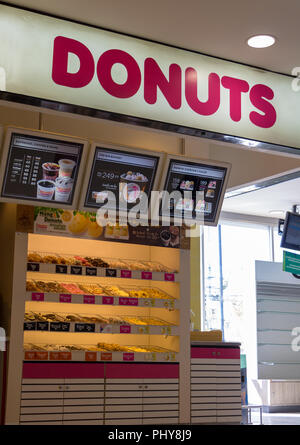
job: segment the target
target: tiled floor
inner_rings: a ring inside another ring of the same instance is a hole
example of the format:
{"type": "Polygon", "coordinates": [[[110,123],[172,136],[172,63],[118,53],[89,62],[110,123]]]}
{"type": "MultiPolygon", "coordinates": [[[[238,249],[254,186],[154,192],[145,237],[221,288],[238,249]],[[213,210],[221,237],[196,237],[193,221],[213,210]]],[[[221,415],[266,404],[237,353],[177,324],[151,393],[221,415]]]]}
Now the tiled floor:
{"type": "MultiPolygon", "coordinates": [[[[300,413],[274,413],[270,414],[268,413],[263,413],[262,417],[262,421],[264,425],[300,425],[300,413]]],[[[260,423],[260,421],[259,412],[253,411],[252,414],[252,423],[256,425],[260,423]]]]}

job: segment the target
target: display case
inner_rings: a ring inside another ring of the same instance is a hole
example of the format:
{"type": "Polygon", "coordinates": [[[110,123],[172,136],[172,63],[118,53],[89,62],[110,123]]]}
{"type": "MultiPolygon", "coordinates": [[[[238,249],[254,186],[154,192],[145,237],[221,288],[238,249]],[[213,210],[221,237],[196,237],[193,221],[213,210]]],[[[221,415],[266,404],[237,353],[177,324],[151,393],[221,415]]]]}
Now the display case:
{"type": "Polygon", "coordinates": [[[69,237],[16,232],[15,237],[13,269],[12,312],[11,324],[16,327],[10,340],[8,393],[6,411],[6,423],[37,424],[125,424],[156,423],[163,418],[165,423],[189,423],[189,298],[189,250],[69,237]]]}

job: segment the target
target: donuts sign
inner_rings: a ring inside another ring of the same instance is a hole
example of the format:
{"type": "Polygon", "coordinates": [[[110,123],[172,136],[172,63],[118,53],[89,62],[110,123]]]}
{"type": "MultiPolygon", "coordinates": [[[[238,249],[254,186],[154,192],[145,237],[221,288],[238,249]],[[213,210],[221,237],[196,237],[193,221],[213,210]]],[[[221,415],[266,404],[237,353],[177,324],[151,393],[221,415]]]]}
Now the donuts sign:
{"type": "Polygon", "coordinates": [[[149,57],[145,58],[142,68],[131,53],[118,49],[111,49],[102,53],[96,62],[88,47],[79,41],[61,36],[57,36],[54,41],[52,73],[52,79],[56,84],[74,89],[86,87],[92,80],[96,72],[99,86],[111,96],[121,99],[133,98],[141,88],[145,104],[153,105],[157,103],[158,88],[171,109],[179,110],[184,99],[191,110],[195,113],[202,116],[212,116],[219,110],[221,102],[221,87],[229,91],[229,98],[228,117],[235,122],[240,122],[242,115],[242,95],[248,94],[253,110],[249,114],[249,119],[252,124],[262,128],[270,128],[276,123],[276,111],[271,101],[274,97],[274,92],[269,86],[262,84],[255,84],[250,88],[249,83],[244,79],[221,75],[214,72],[209,73],[206,79],[202,81],[204,88],[208,90],[208,98],[204,101],[199,100],[197,92],[200,84],[199,75],[194,67],[187,67],[184,71],[178,63],[170,63],[167,78],[155,58],[149,57]],[[127,77],[124,83],[120,84],[113,79],[112,70],[115,65],[120,65],[126,69],[127,77]],[[68,57],[70,53],[75,54],[81,63],[77,72],[68,72],[68,57]]]}
{"type": "Polygon", "coordinates": [[[222,139],[233,137],[265,143],[285,147],[300,148],[300,128],[298,121],[300,114],[299,95],[292,86],[292,77],[258,68],[139,38],[11,6],[0,4],[0,95],[6,100],[18,101],[43,107],[134,124],[196,136],[206,135],[222,139]]]}

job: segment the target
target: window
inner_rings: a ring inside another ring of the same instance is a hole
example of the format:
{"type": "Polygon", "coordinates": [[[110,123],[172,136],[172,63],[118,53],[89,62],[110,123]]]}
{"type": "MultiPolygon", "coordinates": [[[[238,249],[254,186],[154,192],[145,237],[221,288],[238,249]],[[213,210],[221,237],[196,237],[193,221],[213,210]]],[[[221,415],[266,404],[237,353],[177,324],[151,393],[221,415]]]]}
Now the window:
{"type": "MultiPolygon", "coordinates": [[[[224,341],[230,341],[241,342],[243,352],[253,348],[253,342],[255,342],[255,321],[256,317],[255,288],[255,260],[272,261],[273,257],[272,239],[275,235],[268,225],[260,225],[236,223],[228,223],[215,227],[205,227],[203,239],[204,305],[203,330],[219,329],[223,331],[224,341]]],[[[275,239],[274,248],[277,259],[281,255],[276,246],[281,242],[275,239]]]]}

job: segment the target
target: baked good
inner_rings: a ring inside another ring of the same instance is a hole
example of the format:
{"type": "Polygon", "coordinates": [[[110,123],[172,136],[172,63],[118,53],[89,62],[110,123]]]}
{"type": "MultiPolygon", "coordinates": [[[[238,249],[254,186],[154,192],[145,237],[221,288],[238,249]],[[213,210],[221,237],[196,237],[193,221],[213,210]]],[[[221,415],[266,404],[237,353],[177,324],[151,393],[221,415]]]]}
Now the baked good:
{"type": "Polygon", "coordinates": [[[29,253],[28,252],[28,256],[27,261],[30,262],[42,262],[42,256],[40,254],[33,252],[29,253]]]}

